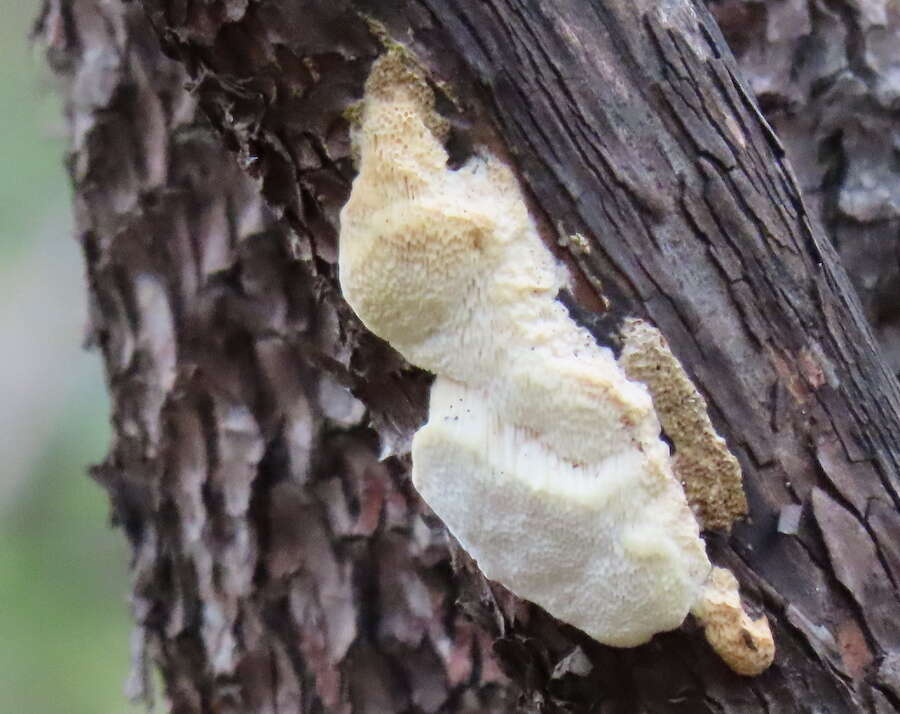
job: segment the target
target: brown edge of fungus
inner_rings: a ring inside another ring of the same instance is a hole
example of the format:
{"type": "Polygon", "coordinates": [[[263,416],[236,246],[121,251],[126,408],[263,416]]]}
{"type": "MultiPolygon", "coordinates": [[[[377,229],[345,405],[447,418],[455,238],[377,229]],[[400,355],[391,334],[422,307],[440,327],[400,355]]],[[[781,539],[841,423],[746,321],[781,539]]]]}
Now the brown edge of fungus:
{"type": "Polygon", "coordinates": [[[706,639],[715,652],[736,673],[745,676],[756,676],[766,670],[774,660],[775,648],[773,636],[767,619],[764,615],[754,620],[743,610],[739,594],[738,580],[728,569],[715,567],[711,572],[700,599],[691,611],[703,626],[706,639]]]}
{"type": "Polygon", "coordinates": [[[707,404],[657,328],[640,319],[627,319],[621,331],[624,346],[618,362],[630,379],[643,383],[649,391],[662,427],[674,446],[673,468],[683,487],[688,501],[703,529],[729,529],[734,521],[747,513],[747,500],[743,489],[741,466],[722,437],[716,433],[707,413],[707,404]]]}
{"type": "MultiPolygon", "coordinates": [[[[662,427],[674,446],[673,467],[684,488],[688,502],[704,529],[715,528],[730,529],[733,522],[747,512],[746,496],[743,489],[741,467],[725,442],[715,431],[707,413],[707,403],[669,347],[661,332],[646,322],[633,318],[625,321],[621,333],[624,347],[618,362],[630,379],[643,383],[649,391],[662,427]]],[[[728,569],[714,567],[711,572],[701,596],[691,611],[704,628],[705,637],[713,649],[730,668],[740,675],[755,676],[766,670],[774,660],[775,644],[767,618],[752,619],[742,608],[737,579],[728,569]]]]}

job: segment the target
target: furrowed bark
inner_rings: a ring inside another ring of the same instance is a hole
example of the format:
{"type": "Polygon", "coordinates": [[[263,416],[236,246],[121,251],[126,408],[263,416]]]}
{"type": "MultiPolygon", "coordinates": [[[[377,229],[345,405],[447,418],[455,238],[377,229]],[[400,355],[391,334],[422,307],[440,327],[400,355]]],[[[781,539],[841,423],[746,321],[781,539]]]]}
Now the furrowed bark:
{"type": "MultiPolygon", "coordinates": [[[[442,532],[426,524],[401,462],[378,463],[378,438],[364,423],[364,408],[345,388],[363,379],[350,372],[353,359],[381,376],[396,370],[396,358],[351,323],[334,287],[290,251],[297,246],[222,145],[185,86],[183,67],[164,57],[139,5],[61,0],[47,4],[38,28],[54,66],[65,79],[73,147],[69,162],[75,193],[78,238],[84,248],[92,308],[89,338],[102,352],[113,402],[114,439],[108,458],[93,473],[109,492],[115,519],[134,545],[132,606],[136,624],[132,696],[148,695],[149,668],[159,666],[172,712],[290,712],[511,711],[514,694],[489,657],[490,638],[453,607],[456,589],[442,532]]],[[[425,379],[383,376],[369,382],[387,401],[383,417],[407,433],[422,419],[425,379]]]]}
{"type": "Polygon", "coordinates": [[[116,443],[99,474],[135,547],[135,603],[141,638],[161,668],[174,711],[506,711],[552,712],[702,712],[893,711],[900,702],[898,655],[900,388],[882,359],[837,254],[805,207],[782,146],[760,112],[711,16],[698,1],[532,3],[423,0],[409,3],[264,0],[143,0],[155,32],[176,63],[163,63],[135,4],[52,0],[40,29],[69,85],[76,204],[96,311],[92,330],[104,353],[115,405],[116,443]],[[464,554],[444,540],[407,482],[403,453],[424,415],[427,381],[361,328],[339,296],[335,272],[337,217],[353,176],[345,118],[380,47],[367,18],[375,18],[416,54],[452,97],[443,103],[455,127],[451,146],[457,159],[483,143],[516,165],[550,243],[579,232],[559,249],[578,271],[575,312],[602,338],[621,314],[648,317],[660,328],[710,403],[712,419],[742,463],[751,514],[732,534],[707,533],[712,560],[735,570],[748,600],[767,612],[779,647],[774,666],[758,679],[739,679],[715,658],[692,623],[633,651],[605,648],[484,580],[464,554]],[[792,504],[803,508],[797,532],[779,533],[778,516],[792,504]],[[232,151],[250,179],[241,178],[222,146],[232,151]],[[600,291],[612,302],[612,313],[601,313],[600,291]],[[192,94],[178,91],[187,76],[192,94]]]}
{"type": "Polygon", "coordinates": [[[710,3],[752,89],[758,98],[763,111],[784,143],[810,213],[821,220],[854,283],[892,370],[900,374],[900,185],[896,168],[896,148],[900,143],[900,119],[897,36],[900,31],[900,8],[880,0],[815,2],[796,0],[776,3],[724,0],[710,3]]]}

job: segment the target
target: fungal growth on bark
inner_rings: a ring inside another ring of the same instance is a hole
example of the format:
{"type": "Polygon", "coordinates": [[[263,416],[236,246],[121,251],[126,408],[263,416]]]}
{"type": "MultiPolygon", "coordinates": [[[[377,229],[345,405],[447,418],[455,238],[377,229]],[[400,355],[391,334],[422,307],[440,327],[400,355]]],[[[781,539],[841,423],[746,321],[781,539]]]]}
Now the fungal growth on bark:
{"type": "Polygon", "coordinates": [[[402,48],[392,47],[373,64],[353,138],[360,169],[341,215],[339,267],[343,294],[365,325],[396,348],[410,363],[434,373],[428,422],[416,433],[412,447],[413,481],[420,494],[489,577],[603,643],[621,647],[637,646],[661,631],[677,628],[691,610],[716,631],[706,637],[727,663],[743,674],[757,674],[771,662],[771,636],[764,618],[748,636],[747,616],[721,617],[738,596],[724,599],[707,583],[713,570],[683,489],[675,475],[668,445],[660,438],[660,421],[648,388],[628,377],[609,349],[597,344],[556,298],[568,276],[542,242],[512,171],[493,155],[476,156],[455,171],[448,168],[443,141],[447,126],[434,111],[434,96],[420,67],[402,48]],[[769,653],[746,667],[738,648],[769,653]]]}
{"type": "Polygon", "coordinates": [[[621,332],[623,347],[619,362],[629,379],[642,383],[649,391],[662,427],[675,449],[673,468],[684,489],[692,511],[705,529],[729,529],[736,519],[746,514],[747,504],[740,465],[723,440],[715,431],[708,415],[706,401],[696,388],[658,329],[641,320],[628,319],[621,332]]]}

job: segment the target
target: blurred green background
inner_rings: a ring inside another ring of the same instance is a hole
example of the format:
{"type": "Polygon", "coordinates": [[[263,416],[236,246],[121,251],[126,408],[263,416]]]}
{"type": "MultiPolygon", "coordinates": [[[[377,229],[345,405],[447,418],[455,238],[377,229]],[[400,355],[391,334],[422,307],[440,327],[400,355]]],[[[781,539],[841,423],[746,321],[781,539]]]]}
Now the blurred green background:
{"type": "Polygon", "coordinates": [[[127,550],[122,532],[110,530],[107,495],[86,474],[87,465],[101,461],[109,438],[108,411],[100,357],[81,348],[87,314],[81,251],[72,236],[68,183],[62,166],[66,142],[58,92],[40,54],[29,45],[28,34],[40,0],[19,0],[5,5],[0,41],[5,61],[0,65],[0,280],[0,598],[0,712],[14,714],[99,714],[145,711],[127,702],[122,691],[129,666],[127,587],[127,550]]]}

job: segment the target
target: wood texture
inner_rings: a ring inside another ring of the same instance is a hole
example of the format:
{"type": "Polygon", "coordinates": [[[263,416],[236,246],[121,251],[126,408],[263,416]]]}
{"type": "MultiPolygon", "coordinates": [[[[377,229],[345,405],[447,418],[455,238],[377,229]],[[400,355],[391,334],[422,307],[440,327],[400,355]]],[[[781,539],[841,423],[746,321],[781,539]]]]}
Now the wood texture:
{"type": "Polygon", "coordinates": [[[128,687],[132,696],[151,696],[149,669],[160,668],[169,712],[296,712],[511,711],[515,693],[489,657],[490,638],[452,606],[457,590],[442,532],[421,519],[422,506],[407,481],[403,462],[378,463],[378,438],[364,423],[365,409],[345,388],[364,379],[350,372],[355,360],[379,376],[369,383],[388,399],[382,416],[406,433],[422,418],[424,379],[396,380],[397,358],[353,326],[332,285],[290,251],[296,246],[220,142],[185,87],[183,67],[164,57],[140,7],[133,3],[62,0],[47,4],[38,29],[54,66],[65,79],[73,144],[69,165],[75,190],[76,229],[85,253],[92,310],[89,338],[103,353],[113,405],[114,440],[107,459],[93,473],[110,493],[114,518],[133,545],[134,673],[128,687]]]}
{"type": "Polygon", "coordinates": [[[784,143],[811,215],[818,217],[837,248],[879,338],[891,369],[900,375],[900,182],[896,168],[896,147],[900,145],[900,79],[896,69],[900,60],[900,7],[883,0],[839,0],[811,2],[801,0],[767,3],[750,0],[724,0],[710,4],[764,113],[784,143]]]}
{"type": "Polygon", "coordinates": [[[100,473],[135,546],[136,612],[146,646],[161,666],[174,711],[504,711],[520,691],[517,710],[549,712],[889,712],[900,703],[898,644],[900,387],[884,363],[836,253],[804,205],[783,147],[760,113],[711,16],[700,2],[444,1],[143,0],[154,30],[177,64],[162,63],[134,4],[52,0],[41,29],[70,86],[77,210],[95,304],[94,333],[104,352],[116,407],[117,443],[100,473]],[[422,416],[427,381],[360,328],[335,289],[337,217],[353,176],[344,111],[358,96],[378,44],[359,12],[378,18],[453,92],[443,104],[454,123],[453,153],[460,158],[482,143],[516,164],[550,243],[577,232],[586,238],[558,248],[581,276],[571,309],[602,338],[623,313],[648,317],[662,330],[710,402],[713,421],[743,463],[751,514],[730,536],[706,534],[713,560],[736,571],[748,601],[769,614],[778,647],[776,663],[762,678],[743,680],[723,668],[691,624],[632,651],[604,648],[483,580],[461,551],[444,546],[437,523],[420,519],[401,456],[422,416]],[[779,514],[793,504],[803,508],[797,532],[778,532],[779,514]],[[251,180],[240,179],[219,146],[232,150],[251,180]],[[214,141],[195,112],[194,99],[220,138],[214,141]],[[190,79],[192,100],[178,92],[182,67],[190,79]],[[366,419],[343,385],[369,408],[366,419]],[[603,315],[600,289],[614,308],[603,315]]]}

